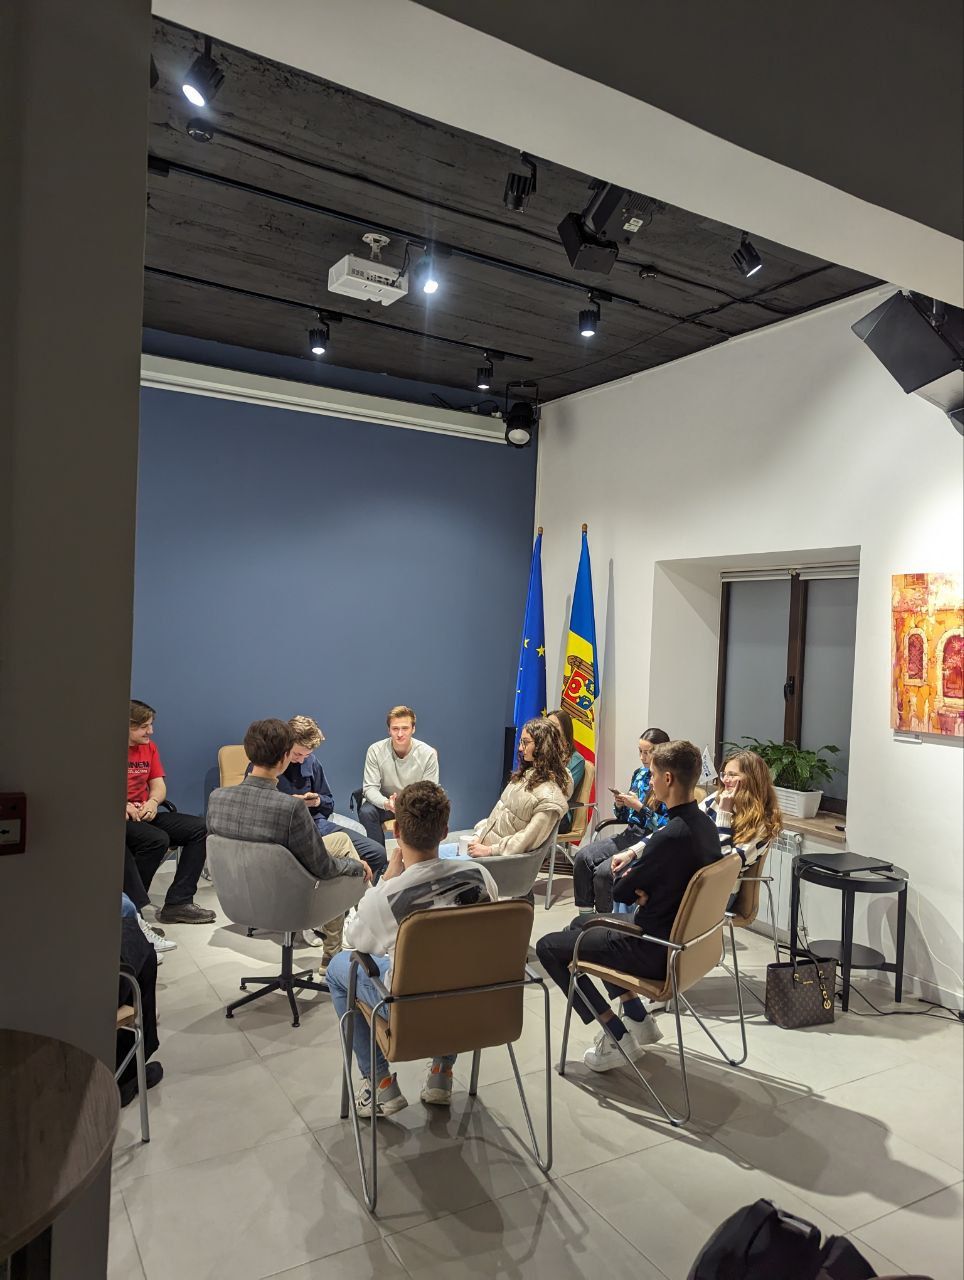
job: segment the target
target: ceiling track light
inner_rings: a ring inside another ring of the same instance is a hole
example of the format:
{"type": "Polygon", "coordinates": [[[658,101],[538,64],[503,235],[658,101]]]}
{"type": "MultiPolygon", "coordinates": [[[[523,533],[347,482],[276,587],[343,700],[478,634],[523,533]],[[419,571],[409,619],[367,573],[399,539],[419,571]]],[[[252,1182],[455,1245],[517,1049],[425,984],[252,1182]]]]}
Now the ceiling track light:
{"type": "Polygon", "coordinates": [[[506,443],[511,447],[521,449],[531,445],[536,425],[540,416],[540,407],[538,399],[538,385],[535,381],[524,380],[510,382],[506,387],[506,397],[504,414],[506,443]],[[512,388],[534,389],[535,394],[532,400],[522,399],[514,401],[510,408],[509,401],[509,393],[512,388]]]}
{"type": "Polygon", "coordinates": [[[319,312],[317,325],[310,329],[308,335],[309,348],[313,356],[320,356],[325,354],[329,342],[330,334],[329,326],[319,312]]]}
{"type": "Polygon", "coordinates": [[[210,104],[218,93],[224,80],[224,73],[211,55],[211,37],[204,37],[204,51],[196,57],[182,83],[182,92],[193,106],[203,108],[210,104]]]}
{"type": "Polygon", "coordinates": [[[750,240],[745,230],[742,234],[740,246],[732,255],[732,260],[742,275],[748,278],[762,269],[763,265],[762,257],[750,240]]]}
{"type": "Polygon", "coordinates": [[[503,202],[507,210],[514,212],[525,212],[532,194],[536,192],[537,186],[537,172],[536,163],[524,152],[520,152],[521,163],[529,170],[528,174],[520,174],[512,171],[508,174],[503,195],[503,202]]]}
{"type": "Polygon", "coordinates": [[[413,278],[416,288],[420,292],[430,296],[435,294],[440,286],[440,278],[437,265],[438,251],[427,247],[422,257],[413,270],[413,278]]]}
{"type": "Polygon", "coordinates": [[[494,369],[492,363],[488,363],[478,368],[476,378],[476,389],[483,391],[490,390],[494,376],[494,369]]]}
{"type": "Polygon", "coordinates": [[[579,312],[579,334],[585,338],[595,337],[600,324],[601,314],[599,303],[590,295],[591,306],[579,312]]]}

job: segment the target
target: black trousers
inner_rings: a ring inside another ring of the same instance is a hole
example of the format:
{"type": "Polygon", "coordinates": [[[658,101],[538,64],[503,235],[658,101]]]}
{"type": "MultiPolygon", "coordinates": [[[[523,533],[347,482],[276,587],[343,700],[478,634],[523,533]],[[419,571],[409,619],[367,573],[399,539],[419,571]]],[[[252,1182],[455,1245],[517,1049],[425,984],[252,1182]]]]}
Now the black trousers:
{"type": "Polygon", "coordinates": [[[165,905],[173,906],[191,902],[197,890],[198,881],[206,859],[206,827],[203,818],[192,815],[161,810],[152,822],[127,820],[124,889],[140,911],[149,903],[147,891],[158,868],[171,846],[180,847],[181,851],[175,875],[165,898],[165,905]]]}
{"type": "MultiPolygon", "coordinates": [[[[157,961],[154,949],[144,936],[135,919],[125,916],[122,922],[121,945],[121,960],[133,970],[141,990],[142,1013],[145,1050],[145,1057],[149,1059],[158,1047],[156,1008],[156,991],[157,961]]],[[[129,1031],[119,1030],[116,1034],[116,1054],[115,1069],[123,1059],[131,1044],[129,1031]]],[[[119,1079],[119,1083],[125,1083],[136,1078],[136,1061],[133,1057],[119,1079]]],[[[129,984],[122,981],[119,990],[119,1006],[133,1002],[129,984]]]]}
{"type": "Polygon", "coordinates": [[[593,908],[596,912],[605,914],[613,911],[613,877],[611,867],[612,856],[641,840],[640,828],[628,827],[613,837],[602,836],[581,847],[575,854],[573,866],[573,886],[575,906],[582,908],[593,908]]]}
{"type": "MultiPolygon", "coordinates": [[[[613,930],[594,929],[580,946],[580,958],[602,966],[617,969],[639,977],[662,981],[666,973],[667,953],[661,948],[613,930]]],[[[571,964],[581,921],[577,917],[566,930],[543,936],[536,944],[537,955],[546,972],[564,993],[568,996],[571,964]]],[[[610,1006],[587,975],[581,975],[577,983],[597,1015],[607,1012],[610,1006]]],[[[586,1024],[594,1020],[581,1001],[576,999],[573,1007],[586,1024]]],[[[626,989],[606,982],[605,987],[612,999],[626,994],[626,989]]]]}
{"type": "Polygon", "coordinates": [[[377,842],[384,848],[386,844],[386,835],[381,824],[387,821],[394,820],[394,815],[390,810],[377,807],[366,800],[362,800],[358,812],[359,820],[364,827],[368,838],[377,842]]]}

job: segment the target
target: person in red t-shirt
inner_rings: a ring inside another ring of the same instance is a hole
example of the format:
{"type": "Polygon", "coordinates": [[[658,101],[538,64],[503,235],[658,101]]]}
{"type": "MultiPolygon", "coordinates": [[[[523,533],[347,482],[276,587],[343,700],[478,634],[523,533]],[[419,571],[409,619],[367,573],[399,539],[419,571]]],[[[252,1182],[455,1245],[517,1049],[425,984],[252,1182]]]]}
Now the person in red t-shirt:
{"type": "Polygon", "coordinates": [[[139,700],[131,700],[130,709],[124,889],[141,914],[150,901],[147,892],[155,873],[172,845],[181,849],[176,871],[163,905],[156,913],[156,919],[163,923],[210,923],[217,919],[214,912],[197,906],[193,900],[206,857],[206,825],[201,817],[159,809],[166,796],[164,771],[153,737],[154,709],[139,700]]]}

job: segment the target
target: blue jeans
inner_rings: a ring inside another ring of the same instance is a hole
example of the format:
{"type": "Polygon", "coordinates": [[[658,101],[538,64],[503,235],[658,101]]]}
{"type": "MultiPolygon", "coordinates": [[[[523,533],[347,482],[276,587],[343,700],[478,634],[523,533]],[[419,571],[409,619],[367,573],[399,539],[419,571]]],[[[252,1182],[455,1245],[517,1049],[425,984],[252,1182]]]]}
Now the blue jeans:
{"type": "MultiPolygon", "coordinates": [[[[326,978],[333,1004],[340,1019],[347,1010],[349,977],[352,954],[348,951],[341,951],[330,961],[326,978]]],[[[353,1051],[361,1074],[365,1077],[372,1079],[370,1028],[363,1014],[356,1009],[353,1032],[353,1051]]],[[[360,967],[357,975],[356,992],[357,998],[374,1008],[382,998],[373,981],[360,967]]],[[[374,1079],[376,1084],[391,1074],[391,1069],[376,1042],[374,1079]]],[[[390,964],[388,955],[372,957],[376,964],[383,984],[390,964]]],[[[450,1071],[457,1055],[447,1055],[438,1060],[450,1071]]],[[[378,1015],[387,1019],[387,1012],[383,1009],[378,1015]]]]}

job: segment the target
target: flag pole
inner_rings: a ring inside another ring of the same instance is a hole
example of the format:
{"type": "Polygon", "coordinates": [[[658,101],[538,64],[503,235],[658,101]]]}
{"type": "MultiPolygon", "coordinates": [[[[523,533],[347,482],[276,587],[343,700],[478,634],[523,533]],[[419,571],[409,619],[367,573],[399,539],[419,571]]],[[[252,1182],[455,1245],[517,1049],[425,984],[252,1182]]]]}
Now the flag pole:
{"type": "Polygon", "coordinates": [[[542,535],[544,531],[542,526],[538,526],[537,529],[537,536],[541,536],[542,535]]]}
{"type": "Polygon", "coordinates": [[[582,533],[587,533],[588,529],[588,525],[584,522],[581,527],[582,533]]]}

